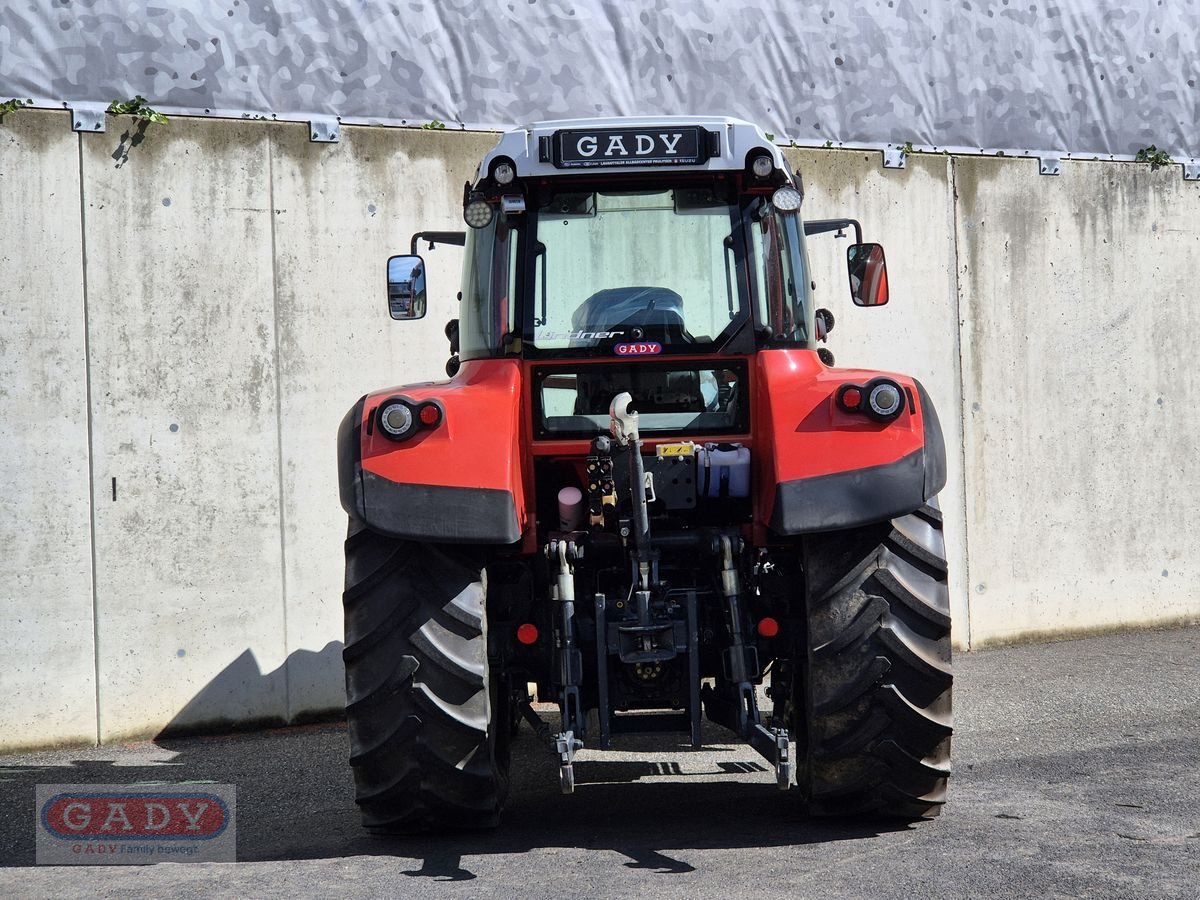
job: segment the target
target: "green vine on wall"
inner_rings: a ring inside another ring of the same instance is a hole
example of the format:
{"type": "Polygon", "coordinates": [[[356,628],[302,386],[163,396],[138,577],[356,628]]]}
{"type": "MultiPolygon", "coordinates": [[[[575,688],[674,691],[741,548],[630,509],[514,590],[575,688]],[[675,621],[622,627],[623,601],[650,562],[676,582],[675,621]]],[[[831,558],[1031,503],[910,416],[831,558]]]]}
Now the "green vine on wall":
{"type": "Polygon", "coordinates": [[[1138,150],[1135,156],[1135,161],[1149,164],[1152,171],[1171,165],[1173,161],[1170,155],[1167,151],[1159,149],[1153,144],[1148,147],[1138,150]]]}
{"type": "Polygon", "coordinates": [[[436,119],[421,125],[419,129],[426,130],[443,130],[447,127],[444,123],[436,119]]]}
{"type": "Polygon", "coordinates": [[[115,100],[110,103],[106,111],[110,115],[130,115],[135,119],[157,124],[164,124],[168,122],[168,117],[149,106],[145,98],[139,94],[130,100],[120,101],[115,100]]]}
{"type": "Polygon", "coordinates": [[[10,114],[24,107],[32,105],[33,100],[23,100],[14,98],[6,101],[0,102],[0,121],[2,121],[6,115],[10,114]]]}
{"type": "Polygon", "coordinates": [[[116,168],[120,168],[128,162],[130,151],[145,140],[147,130],[152,123],[163,124],[168,122],[168,117],[149,106],[145,98],[137,94],[133,99],[121,101],[113,100],[106,109],[107,114],[116,116],[125,115],[131,116],[135,124],[134,129],[128,129],[122,133],[117,148],[112,152],[112,157],[116,162],[116,168]]]}

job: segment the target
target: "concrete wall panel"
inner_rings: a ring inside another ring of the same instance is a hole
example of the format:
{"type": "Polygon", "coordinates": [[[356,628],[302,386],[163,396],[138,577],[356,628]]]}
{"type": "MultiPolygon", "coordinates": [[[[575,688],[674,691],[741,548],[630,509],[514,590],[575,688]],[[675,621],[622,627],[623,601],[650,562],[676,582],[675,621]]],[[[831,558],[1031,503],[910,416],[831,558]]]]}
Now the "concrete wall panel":
{"type": "Polygon", "coordinates": [[[942,423],[948,457],[948,483],[940,496],[950,573],[954,644],[964,649],[970,640],[966,602],[967,562],[960,418],[961,403],[954,262],[953,208],[950,201],[948,156],[911,155],[905,169],[882,169],[880,154],[843,151],[791,151],[788,158],[803,176],[806,192],[803,210],[806,219],[849,217],[861,221],[865,240],[884,244],[892,301],[885,307],[857,308],[850,302],[845,247],[855,239],[852,230],[842,239],[830,234],[810,236],[807,247],[817,286],[816,303],[833,311],[836,321],[827,343],[839,366],[856,366],[904,373],[917,377],[929,392],[942,423]]]}
{"type": "Polygon", "coordinates": [[[442,328],[456,311],[462,249],[451,245],[421,251],[427,262],[431,309],[423,320],[395,322],[387,314],[385,265],[388,255],[409,252],[410,235],[421,230],[464,230],[461,214],[462,187],[496,136],[353,127],[343,128],[339,145],[310,143],[305,126],[279,126],[271,128],[274,199],[276,210],[277,307],[280,369],[283,517],[290,711],[295,716],[344,705],[344,689],[340,653],[312,654],[342,637],[342,545],[347,521],[338,501],[335,438],[339,421],[361,394],[391,385],[442,378],[449,349],[442,328]]]}
{"type": "Polygon", "coordinates": [[[124,120],[109,119],[109,133],[83,136],[85,230],[88,249],[89,327],[93,380],[95,519],[101,736],[104,740],[223,721],[282,720],[286,713],[285,689],[279,680],[258,677],[283,665],[285,652],[281,567],[269,131],[257,124],[182,119],[148,129],[139,144],[124,120]]]}
{"type": "MultiPolygon", "coordinates": [[[[461,189],[493,135],[346,127],[338,145],[310,143],[303,125],[180,119],[140,132],[110,117],[108,134],[73,135],[66,114],[23,110],[0,125],[0,659],[0,748],[124,737],[229,722],[294,720],[341,705],[341,543],[345,521],[337,500],[334,438],[340,417],[362,392],[441,376],[448,351],[441,327],[454,314],[461,250],[446,246],[428,254],[432,307],[423,322],[393,323],[386,315],[383,261],[419,229],[458,230],[461,189]],[[92,537],[96,563],[93,641],[92,537]]],[[[809,243],[819,302],[838,316],[829,345],[842,365],[902,371],[922,379],[937,404],[949,450],[949,483],[943,497],[957,645],[1200,618],[1200,565],[1194,553],[1200,481],[1189,463],[1200,437],[1190,362],[1200,336],[1200,314],[1190,298],[1200,240],[1200,187],[1144,166],[1068,162],[1058,178],[1042,177],[1031,162],[912,155],[905,170],[884,170],[877,152],[790,151],[807,184],[806,217],[853,216],[887,248],[893,300],[886,309],[856,310],[845,295],[844,241],[821,235],[809,243]]]]}
{"type": "Polygon", "coordinates": [[[69,113],[24,111],[7,116],[0,126],[0,659],[0,749],[94,741],[96,732],[84,306],[79,194],[79,138],[70,131],[69,113]]]}
{"type": "Polygon", "coordinates": [[[1199,475],[1193,461],[1200,438],[1199,393],[1194,376],[1196,347],[1200,344],[1200,306],[1194,300],[1200,237],[1200,186],[1180,179],[1177,171],[1130,164],[1065,163],[1060,177],[1039,177],[1029,162],[961,158],[954,161],[962,300],[966,457],[969,474],[968,526],[971,537],[971,618],[977,642],[1200,618],[1199,475]]]}

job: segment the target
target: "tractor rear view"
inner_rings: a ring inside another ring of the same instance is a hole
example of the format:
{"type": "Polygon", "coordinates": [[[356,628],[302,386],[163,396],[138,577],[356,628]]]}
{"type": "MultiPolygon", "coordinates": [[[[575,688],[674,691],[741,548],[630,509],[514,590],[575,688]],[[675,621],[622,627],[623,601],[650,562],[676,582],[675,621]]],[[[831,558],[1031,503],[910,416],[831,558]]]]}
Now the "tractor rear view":
{"type": "MultiPolygon", "coordinates": [[[[936,495],[945,483],[945,452],[935,409],[920,382],[902,375],[836,367],[823,341],[833,316],[814,308],[806,235],[855,232],[847,252],[849,289],[856,305],[879,306],[889,299],[885,259],[852,219],[803,221],[801,181],[761,129],[720,117],[546,121],[504,134],[464,191],[465,233],[421,233],[417,238],[466,245],[459,317],[450,323],[449,380],[384,390],[361,397],[344,419],[338,437],[341,501],[349,517],[345,594],[347,706],[356,794],[367,828],[388,831],[494,826],[506,799],[510,737],[527,720],[556,756],[562,791],[575,791],[574,758],[581,748],[613,748],[629,733],[672,732],[699,748],[704,718],[724,727],[764,757],[801,807],[816,815],[866,814],[914,818],[935,815],[945,799],[951,730],[950,624],[946,561],[936,495]],[[529,685],[559,709],[549,729],[530,707],[529,685]]],[[[388,260],[393,318],[424,315],[424,263],[416,255],[388,260]]]]}

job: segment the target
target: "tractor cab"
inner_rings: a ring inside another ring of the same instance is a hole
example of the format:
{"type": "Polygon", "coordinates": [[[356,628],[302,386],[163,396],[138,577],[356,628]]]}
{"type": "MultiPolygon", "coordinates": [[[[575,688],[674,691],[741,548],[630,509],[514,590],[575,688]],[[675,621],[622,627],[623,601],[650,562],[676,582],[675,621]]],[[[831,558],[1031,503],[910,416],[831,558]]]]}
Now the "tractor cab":
{"type": "MultiPolygon", "coordinates": [[[[507,135],[482,163],[474,181],[463,189],[467,248],[458,331],[459,360],[512,355],[543,359],[647,355],[747,354],[768,346],[808,347],[814,340],[814,313],[803,226],[799,214],[804,188],[777,147],[755,125],[731,119],[614,120],[622,127],[599,127],[591,120],[541,123],[507,135]]],[[[868,253],[855,244],[849,257],[865,262],[868,253]]]]}

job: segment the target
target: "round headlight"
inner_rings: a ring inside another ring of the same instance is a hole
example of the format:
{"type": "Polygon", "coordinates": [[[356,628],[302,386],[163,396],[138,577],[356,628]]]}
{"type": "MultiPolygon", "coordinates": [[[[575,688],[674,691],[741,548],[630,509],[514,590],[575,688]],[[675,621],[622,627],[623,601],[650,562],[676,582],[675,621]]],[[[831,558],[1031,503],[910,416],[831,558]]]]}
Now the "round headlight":
{"type": "Polygon", "coordinates": [[[464,219],[467,225],[476,229],[484,228],[491,222],[494,215],[494,210],[491,204],[483,199],[476,199],[469,202],[464,209],[464,219]]]}
{"type": "Polygon", "coordinates": [[[867,406],[873,417],[883,420],[888,420],[896,417],[902,411],[904,402],[901,388],[893,382],[881,380],[871,387],[867,396],[867,406]]]}
{"type": "Polygon", "coordinates": [[[493,177],[496,182],[501,185],[508,185],[514,180],[516,175],[515,168],[512,163],[505,161],[497,164],[493,170],[493,177]]]}
{"type": "Polygon", "coordinates": [[[764,154],[755,157],[752,161],[751,166],[751,170],[756,177],[765,178],[769,176],[774,170],[774,164],[772,158],[768,155],[764,154]]]}
{"type": "Polygon", "coordinates": [[[772,204],[776,210],[784,212],[790,212],[799,209],[802,201],[802,196],[799,191],[793,187],[785,185],[776,190],[772,196],[771,200],[772,204]]]}
{"type": "Polygon", "coordinates": [[[408,405],[402,402],[394,401],[384,406],[379,415],[380,426],[387,435],[393,438],[403,438],[413,429],[414,420],[412,412],[408,405]]]}

